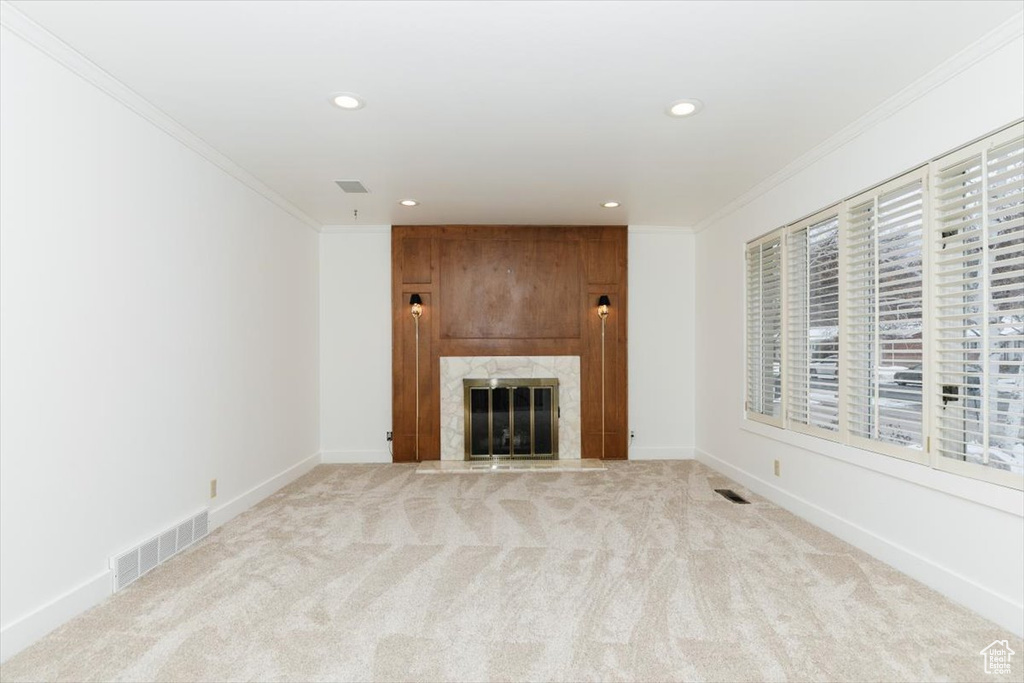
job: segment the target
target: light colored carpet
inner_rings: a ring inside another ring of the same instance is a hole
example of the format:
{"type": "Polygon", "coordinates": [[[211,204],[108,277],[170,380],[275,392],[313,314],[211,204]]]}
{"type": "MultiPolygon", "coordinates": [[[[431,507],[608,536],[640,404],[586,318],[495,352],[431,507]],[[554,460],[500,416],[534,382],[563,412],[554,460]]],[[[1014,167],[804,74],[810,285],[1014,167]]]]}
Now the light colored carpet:
{"type": "MultiPolygon", "coordinates": [[[[416,475],[416,465],[321,466],[116,596],[69,623],[1,666],[3,681],[43,680],[290,681],[676,680],[699,681],[793,680],[852,681],[997,680],[983,673],[979,650],[1008,633],[828,534],[759,498],[750,505],[731,504],[711,489],[734,485],[696,461],[610,463],[607,472],[416,475]]],[[[1013,650],[1024,653],[1020,638],[1009,638],[1013,650]]],[[[1024,663],[1013,662],[1016,681],[1024,663]]]]}

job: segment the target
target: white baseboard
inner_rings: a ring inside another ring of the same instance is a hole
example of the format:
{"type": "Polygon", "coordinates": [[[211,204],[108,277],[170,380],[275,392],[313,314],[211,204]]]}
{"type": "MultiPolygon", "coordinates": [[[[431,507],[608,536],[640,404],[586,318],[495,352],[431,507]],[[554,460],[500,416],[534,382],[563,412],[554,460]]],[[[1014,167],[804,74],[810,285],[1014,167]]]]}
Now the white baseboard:
{"type": "Polygon", "coordinates": [[[385,463],[389,464],[393,462],[393,458],[386,450],[378,451],[349,451],[325,451],[321,452],[321,462],[324,464],[356,464],[375,463],[373,464],[385,463]]]}
{"type": "Polygon", "coordinates": [[[704,451],[695,448],[697,460],[793,513],[851,544],[1005,628],[1019,636],[1024,636],[1024,606],[867,529],[853,523],[831,512],[704,451]]]}
{"type": "MultiPolygon", "coordinates": [[[[107,571],[89,580],[18,620],[0,629],[0,662],[5,661],[66,622],[96,605],[112,594],[111,572],[107,571]]],[[[320,462],[320,453],[311,456],[210,512],[210,529],[218,527],[309,471],[320,462]]]]}
{"type": "Polygon", "coordinates": [[[694,459],[694,447],[630,447],[628,454],[628,460],[689,460],[694,459]]]}
{"type": "Polygon", "coordinates": [[[318,453],[306,458],[295,465],[259,484],[228,502],[210,511],[210,530],[217,528],[260,502],[269,496],[308,472],[314,467],[320,463],[320,454],[318,453]]]}
{"type": "Polygon", "coordinates": [[[110,571],[105,571],[22,618],[0,629],[0,662],[5,661],[72,618],[98,604],[112,594],[113,583],[110,571]]]}

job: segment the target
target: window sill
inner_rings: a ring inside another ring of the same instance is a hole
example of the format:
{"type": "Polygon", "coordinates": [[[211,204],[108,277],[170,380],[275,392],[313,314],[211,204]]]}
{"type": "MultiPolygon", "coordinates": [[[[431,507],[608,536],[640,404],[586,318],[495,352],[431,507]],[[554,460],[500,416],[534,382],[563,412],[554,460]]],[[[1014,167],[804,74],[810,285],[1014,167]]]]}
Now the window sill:
{"type": "Polygon", "coordinates": [[[925,465],[841,443],[744,419],[741,427],[745,431],[858,467],[957,497],[1019,517],[1024,517],[1024,492],[996,484],[932,468],[925,465]]]}

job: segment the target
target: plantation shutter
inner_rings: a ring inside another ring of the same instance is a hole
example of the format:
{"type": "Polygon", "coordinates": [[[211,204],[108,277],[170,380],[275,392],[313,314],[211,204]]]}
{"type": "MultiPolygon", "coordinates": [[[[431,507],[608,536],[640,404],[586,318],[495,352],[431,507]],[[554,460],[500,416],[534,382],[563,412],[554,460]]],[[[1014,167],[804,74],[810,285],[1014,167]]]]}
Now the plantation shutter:
{"type": "Polygon", "coordinates": [[[906,447],[920,451],[923,447],[922,385],[923,381],[923,267],[922,252],[924,205],[924,172],[916,171],[847,202],[846,253],[846,319],[847,333],[844,363],[847,390],[847,421],[851,440],[862,439],[903,451],[900,456],[925,461],[924,455],[907,454],[906,447]]]}
{"type": "Polygon", "coordinates": [[[786,240],[787,258],[787,413],[790,428],[799,429],[803,426],[838,433],[839,424],[839,217],[834,209],[806,220],[789,229],[786,240]]]}
{"type": "Polygon", "coordinates": [[[747,413],[748,417],[775,424],[781,425],[782,283],[782,235],[780,231],[747,246],[746,255],[746,299],[747,413]]]}
{"type": "Polygon", "coordinates": [[[1024,467],[1024,216],[1024,127],[1020,125],[935,163],[936,319],[938,341],[935,372],[937,389],[935,408],[939,461],[965,463],[972,469],[987,468],[987,478],[1014,477],[1018,486],[1024,467]]]}

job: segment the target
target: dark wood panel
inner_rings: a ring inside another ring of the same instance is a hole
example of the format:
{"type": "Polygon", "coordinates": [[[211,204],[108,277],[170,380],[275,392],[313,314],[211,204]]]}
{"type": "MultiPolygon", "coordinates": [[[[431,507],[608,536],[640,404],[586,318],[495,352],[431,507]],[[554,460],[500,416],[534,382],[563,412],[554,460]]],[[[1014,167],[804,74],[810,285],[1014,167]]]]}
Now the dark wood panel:
{"type": "Polygon", "coordinates": [[[393,445],[394,460],[398,463],[439,459],[439,397],[434,335],[431,330],[434,314],[433,297],[428,290],[415,290],[423,300],[422,314],[419,320],[419,339],[416,335],[416,320],[412,317],[408,303],[409,295],[415,291],[405,288],[399,300],[403,303],[395,310],[395,349],[397,353],[393,376],[393,412],[398,419],[393,419],[394,440],[393,445]],[[417,384],[419,385],[419,426],[417,459],[417,424],[416,420],[417,384]],[[417,363],[417,342],[418,346],[418,368],[417,363]]]}
{"type": "Polygon", "coordinates": [[[438,346],[439,356],[537,356],[580,355],[581,344],[580,339],[439,339],[438,346]]]}
{"type": "Polygon", "coordinates": [[[587,279],[590,284],[605,284],[612,285],[617,283],[620,273],[619,263],[620,259],[617,247],[617,242],[610,243],[604,240],[585,240],[584,246],[587,268],[587,279]]]}
{"type": "Polygon", "coordinates": [[[566,240],[448,239],[439,241],[439,257],[441,308],[441,339],[578,339],[580,334],[579,318],[571,313],[575,310],[580,288],[579,242],[566,240]]]}
{"type": "Polygon", "coordinates": [[[430,237],[405,237],[402,241],[402,283],[407,284],[429,284],[432,280],[432,262],[431,253],[433,241],[430,237]]]}
{"type": "Polygon", "coordinates": [[[419,384],[419,460],[439,459],[439,404],[437,420],[431,419],[434,404],[439,402],[435,365],[433,360],[436,356],[435,344],[436,336],[432,330],[435,307],[432,285],[424,283],[403,284],[406,279],[417,280],[430,279],[433,241],[429,236],[412,236],[407,239],[392,239],[392,294],[393,420],[392,424],[393,438],[392,449],[394,462],[416,462],[417,456],[416,389],[419,384]],[[424,301],[423,312],[419,322],[419,375],[416,368],[417,345],[415,332],[416,326],[410,311],[409,299],[412,293],[418,293],[424,301]]]}
{"type": "Polygon", "coordinates": [[[568,240],[604,240],[615,241],[619,239],[619,234],[625,235],[626,226],[551,226],[529,225],[435,225],[431,226],[394,226],[393,230],[398,229],[415,236],[424,236],[429,235],[442,239],[448,238],[493,240],[498,239],[533,240],[541,239],[568,240]]]}
{"type": "Polygon", "coordinates": [[[594,454],[586,457],[625,458],[628,450],[628,418],[625,343],[626,297],[621,293],[625,291],[624,285],[614,286],[591,285],[587,295],[588,307],[586,313],[586,343],[581,361],[581,385],[583,422],[581,426],[585,452],[594,454]],[[596,302],[601,295],[608,295],[610,300],[609,314],[605,323],[605,335],[603,349],[604,361],[602,365],[601,319],[596,313],[596,302]],[[604,411],[605,444],[603,452],[601,447],[602,407],[604,411]]]}
{"type": "Polygon", "coordinates": [[[424,311],[420,321],[420,391],[419,454],[421,461],[440,458],[440,399],[438,370],[441,356],[578,355],[581,361],[581,392],[583,457],[602,457],[600,320],[596,313],[597,297],[606,293],[612,301],[605,334],[605,409],[604,458],[626,458],[628,450],[627,359],[627,234],[624,226],[396,226],[392,229],[393,349],[393,421],[395,462],[415,461],[416,409],[415,339],[408,301],[413,292],[424,298],[424,311]],[[458,289],[459,274],[466,289],[470,271],[484,268],[491,282],[485,289],[494,297],[502,294],[500,266],[514,271],[512,281],[504,280],[505,290],[529,286],[527,298],[541,299],[535,307],[507,293],[508,307],[493,299],[490,306],[482,305],[483,294],[458,289]],[[457,315],[473,320],[455,325],[456,334],[492,334],[496,337],[448,337],[447,320],[457,315]],[[542,277],[530,272],[531,264],[544,264],[545,273],[542,277]],[[458,245],[459,259],[450,250],[445,261],[445,243],[458,245]],[[450,271],[455,273],[453,284],[446,284],[450,271]],[[489,271],[480,264],[490,262],[489,271]],[[535,321],[539,309],[541,322],[535,321]]]}

